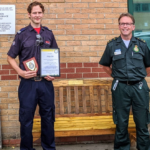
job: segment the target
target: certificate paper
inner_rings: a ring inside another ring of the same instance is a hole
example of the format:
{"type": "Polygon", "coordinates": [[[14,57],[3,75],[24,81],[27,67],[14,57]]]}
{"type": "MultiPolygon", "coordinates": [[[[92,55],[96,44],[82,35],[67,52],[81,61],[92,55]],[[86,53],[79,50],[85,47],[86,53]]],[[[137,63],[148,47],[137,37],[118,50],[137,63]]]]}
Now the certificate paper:
{"type": "Polygon", "coordinates": [[[59,77],[60,75],[60,56],[59,52],[60,54],[58,47],[57,49],[53,48],[52,49],[48,48],[44,48],[42,49],[41,50],[41,67],[40,65],[41,71],[41,77],[43,77],[49,75],[55,77],[59,77]]]}

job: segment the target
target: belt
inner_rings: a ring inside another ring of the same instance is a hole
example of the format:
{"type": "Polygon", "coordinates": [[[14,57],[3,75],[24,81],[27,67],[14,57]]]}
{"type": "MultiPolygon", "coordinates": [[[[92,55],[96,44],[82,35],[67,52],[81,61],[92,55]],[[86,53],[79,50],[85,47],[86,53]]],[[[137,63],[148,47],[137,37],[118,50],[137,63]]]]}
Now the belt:
{"type": "Polygon", "coordinates": [[[133,85],[138,83],[142,81],[142,80],[138,81],[120,81],[118,82],[123,83],[129,85],[133,85]]]}
{"type": "Polygon", "coordinates": [[[39,81],[44,80],[44,78],[39,76],[37,76],[35,77],[29,78],[30,80],[39,81]]]}

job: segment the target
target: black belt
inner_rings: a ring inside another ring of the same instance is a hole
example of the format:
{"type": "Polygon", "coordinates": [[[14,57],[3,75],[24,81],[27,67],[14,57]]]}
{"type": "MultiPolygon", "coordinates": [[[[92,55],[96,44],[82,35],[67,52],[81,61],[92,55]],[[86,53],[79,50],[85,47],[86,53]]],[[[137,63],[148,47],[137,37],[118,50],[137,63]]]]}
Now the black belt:
{"type": "Polygon", "coordinates": [[[142,80],[138,81],[120,81],[118,82],[123,83],[129,85],[133,85],[138,83],[142,81],[142,80]]]}
{"type": "Polygon", "coordinates": [[[39,76],[37,76],[35,77],[29,78],[30,80],[39,81],[44,80],[44,78],[39,76]]]}

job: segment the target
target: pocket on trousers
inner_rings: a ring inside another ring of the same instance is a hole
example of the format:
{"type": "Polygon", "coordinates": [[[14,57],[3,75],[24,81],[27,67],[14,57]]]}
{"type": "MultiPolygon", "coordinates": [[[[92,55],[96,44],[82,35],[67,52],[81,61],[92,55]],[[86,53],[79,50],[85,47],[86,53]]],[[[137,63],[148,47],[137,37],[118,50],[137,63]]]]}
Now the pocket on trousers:
{"type": "Polygon", "coordinates": [[[23,122],[24,116],[24,112],[21,108],[19,111],[19,119],[20,123],[25,123],[23,122]]]}
{"type": "Polygon", "coordinates": [[[118,123],[117,118],[117,114],[115,108],[113,111],[113,118],[114,124],[117,124],[118,123]]]}
{"type": "Polygon", "coordinates": [[[34,114],[32,110],[31,110],[20,108],[19,113],[19,120],[21,124],[22,125],[28,127],[31,125],[32,125],[33,121],[34,114]]]}
{"type": "Polygon", "coordinates": [[[55,122],[55,108],[51,107],[53,108],[49,108],[51,109],[49,110],[47,119],[52,122],[55,122]]]}
{"type": "Polygon", "coordinates": [[[52,119],[54,123],[55,121],[55,108],[53,108],[52,111],[52,115],[53,119],[52,119]]]}

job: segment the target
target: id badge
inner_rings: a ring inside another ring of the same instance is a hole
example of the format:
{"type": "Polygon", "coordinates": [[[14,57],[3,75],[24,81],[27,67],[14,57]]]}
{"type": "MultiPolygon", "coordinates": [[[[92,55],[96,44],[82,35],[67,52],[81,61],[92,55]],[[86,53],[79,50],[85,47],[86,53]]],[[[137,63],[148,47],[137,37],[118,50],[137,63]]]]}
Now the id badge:
{"type": "Polygon", "coordinates": [[[121,49],[116,49],[114,53],[114,55],[120,55],[121,53],[121,49]]]}

